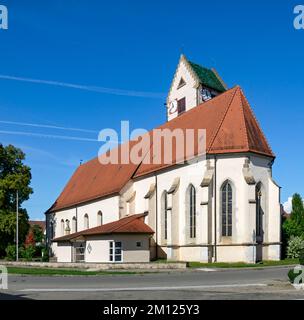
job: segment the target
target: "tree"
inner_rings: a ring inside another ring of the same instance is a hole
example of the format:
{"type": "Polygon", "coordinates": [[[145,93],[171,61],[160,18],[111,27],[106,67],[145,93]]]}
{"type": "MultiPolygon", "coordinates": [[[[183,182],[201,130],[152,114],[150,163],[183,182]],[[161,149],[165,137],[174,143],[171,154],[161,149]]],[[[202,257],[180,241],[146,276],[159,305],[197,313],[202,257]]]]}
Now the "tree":
{"type": "Polygon", "coordinates": [[[31,246],[35,246],[36,244],[35,237],[34,239],[34,234],[31,230],[27,236],[26,235],[25,244],[24,243],[25,247],[31,246]]]}
{"type": "Polygon", "coordinates": [[[292,200],[292,211],[289,219],[286,219],[283,224],[283,231],[284,239],[285,239],[287,243],[288,241],[291,237],[303,237],[304,239],[304,210],[303,201],[300,195],[296,193],[293,197],[292,200]]]}
{"type": "Polygon", "coordinates": [[[32,229],[32,233],[33,233],[35,243],[41,243],[43,242],[44,234],[43,236],[43,231],[40,225],[35,225],[37,224],[33,225],[32,229]]]}
{"type": "Polygon", "coordinates": [[[30,186],[31,178],[31,171],[29,167],[24,164],[25,154],[19,149],[11,145],[6,146],[6,147],[0,144],[0,256],[3,256],[5,252],[5,248],[10,244],[14,244],[16,235],[16,193],[18,190],[19,200],[19,234],[20,244],[24,241],[29,228],[28,221],[28,216],[26,210],[21,207],[23,202],[29,199],[30,194],[33,192],[30,186]]]}
{"type": "Polygon", "coordinates": [[[293,197],[292,200],[292,207],[291,218],[295,223],[299,225],[304,226],[304,211],[303,200],[300,195],[296,193],[293,197]]]}

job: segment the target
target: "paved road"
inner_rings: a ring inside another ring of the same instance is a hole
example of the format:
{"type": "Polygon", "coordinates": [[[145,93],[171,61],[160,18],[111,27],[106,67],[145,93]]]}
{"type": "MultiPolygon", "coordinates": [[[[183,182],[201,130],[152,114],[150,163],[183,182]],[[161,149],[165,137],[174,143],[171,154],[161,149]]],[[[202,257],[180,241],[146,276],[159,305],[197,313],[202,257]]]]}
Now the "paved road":
{"type": "Polygon", "coordinates": [[[149,299],[153,300],[170,299],[282,299],[304,299],[304,292],[296,291],[287,281],[287,268],[281,268],[225,270],[216,271],[204,270],[176,271],[146,274],[128,275],[79,276],[9,276],[9,290],[0,292],[0,299],[67,299],[71,300],[84,299],[100,299],[104,300],[111,299],[149,299]]]}

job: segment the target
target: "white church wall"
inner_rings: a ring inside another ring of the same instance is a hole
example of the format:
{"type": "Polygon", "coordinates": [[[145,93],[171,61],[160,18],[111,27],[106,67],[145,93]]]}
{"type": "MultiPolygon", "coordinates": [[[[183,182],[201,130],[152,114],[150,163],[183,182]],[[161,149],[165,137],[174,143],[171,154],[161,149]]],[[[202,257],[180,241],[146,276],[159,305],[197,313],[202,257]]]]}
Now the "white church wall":
{"type": "Polygon", "coordinates": [[[98,226],[98,212],[101,211],[102,215],[103,224],[115,221],[119,219],[119,197],[117,196],[110,197],[86,204],[80,205],[76,207],[64,210],[58,211],[55,214],[56,224],[55,233],[55,237],[59,237],[64,235],[61,231],[61,220],[67,221],[67,218],[70,222],[70,228],[72,228],[72,221],[73,217],[77,217],[77,231],[81,231],[85,229],[84,222],[84,217],[86,213],[89,218],[89,228],[92,228],[98,226]]]}
{"type": "MultiPolygon", "coordinates": [[[[165,245],[160,247],[159,255],[171,259],[185,261],[208,261],[208,215],[207,206],[202,206],[201,202],[208,198],[211,202],[212,214],[212,233],[214,233],[214,198],[209,199],[208,188],[202,189],[200,185],[206,170],[206,160],[201,160],[196,163],[185,166],[178,166],[157,173],[157,205],[158,209],[157,228],[155,226],[155,215],[148,215],[145,220],[148,225],[152,226],[158,237],[157,242],[161,245],[161,229],[162,225],[161,198],[163,191],[168,191],[177,177],[180,181],[176,194],[173,198],[175,207],[179,208],[177,228],[171,228],[172,222],[172,213],[168,212],[168,238],[165,245]],[[186,235],[188,231],[186,227],[186,193],[190,183],[196,188],[196,238],[189,240],[186,235]]],[[[255,204],[248,200],[255,200],[255,185],[251,186],[246,183],[243,173],[243,166],[248,155],[218,155],[216,165],[217,191],[217,261],[235,262],[240,261],[253,262],[252,234],[255,229],[255,204]],[[233,217],[233,235],[229,239],[221,237],[221,187],[226,180],[230,181],[233,187],[233,206],[234,210],[233,217]]],[[[262,183],[265,189],[267,209],[266,217],[267,221],[267,233],[264,238],[268,240],[264,250],[264,259],[277,260],[280,256],[280,213],[279,188],[272,179],[269,170],[269,159],[262,157],[250,155],[250,167],[256,181],[262,183]]],[[[95,227],[97,223],[97,214],[100,209],[103,214],[103,223],[119,220],[119,197],[115,196],[78,207],[78,231],[83,230],[83,220],[85,213],[89,215],[90,227],[95,227]]],[[[136,178],[125,192],[131,191],[136,193],[135,202],[136,213],[142,213],[146,211],[148,202],[144,197],[156,180],[154,174],[136,178]]],[[[56,236],[60,236],[60,223],[61,219],[72,221],[73,216],[75,216],[76,208],[56,212],[56,236]]],[[[107,249],[105,253],[92,254],[87,260],[93,262],[106,258],[102,254],[107,254],[107,249]]],[[[101,241],[92,242],[92,247],[99,248],[97,252],[101,250],[101,241]]],[[[58,252],[57,244],[53,244],[54,253],[58,252]]],[[[214,159],[211,158],[210,166],[215,166],[214,159]]],[[[156,210],[154,204],[149,209],[156,210]]],[[[214,234],[212,244],[214,243],[214,234]]]]}
{"type": "Polygon", "coordinates": [[[60,262],[71,262],[72,258],[72,248],[70,243],[68,242],[62,242],[64,243],[60,243],[56,244],[56,253],[57,261],[60,262]]]}
{"type": "Polygon", "coordinates": [[[249,219],[248,212],[248,197],[247,188],[248,186],[245,181],[242,170],[245,159],[245,156],[229,156],[223,155],[217,157],[216,169],[217,191],[217,243],[229,244],[230,243],[242,243],[251,241],[252,230],[248,230],[249,219]],[[232,239],[226,239],[221,236],[221,189],[226,180],[231,181],[233,193],[233,205],[232,228],[232,239]]]}
{"type": "MultiPolygon", "coordinates": [[[[178,197],[174,196],[175,201],[179,202],[172,205],[179,208],[178,222],[177,225],[179,230],[172,230],[171,225],[172,217],[171,219],[172,213],[168,210],[168,238],[166,242],[171,248],[163,247],[161,249],[169,260],[170,259],[177,256],[177,249],[173,248],[177,246],[189,244],[186,240],[186,192],[190,184],[193,184],[196,190],[196,219],[197,223],[196,232],[196,239],[190,242],[195,245],[203,243],[206,236],[207,226],[203,225],[204,221],[200,204],[201,199],[200,195],[201,189],[200,184],[203,178],[205,170],[206,163],[205,159],[198,162],[185,166],[179,166],[157,173],[158,214],[157,223],[158,221],[157,228],[158,244],[162,244],[161,234],[162,222],[161,201],[161,197],[164,191],[168,191],[171,187],[176,178],[180,178],[180,183],[176,192],[178,193],[178,197]],[[178,234],[173,238],[178,240],[174,243],[172,241],[174,231],[178,234]]],[[[147,177],[139,178],[134,181],[133,187],[136,192],[136,206],[140,212],[145,210],[145,202],[144,196],[148,191],[151,184],[155,183],[155,176],[149,176],[147,177]]],[[[201,259],[202,255],[202,250],[193,248],[188,249],[188,257],[195,256],[201,259]],[[192,251],[198,253],[191,254],[192,251]]],[[[180,260],[185,255],[181,252],[180,260]]],[[[146,222],[150,225],[148,216],[146,222]]],[[[168,197],[172,197],[172,195],[168,195],[168,197]]]]}
{"type": "Polygon", "coordinates": [[[257,183],[261,182],[264,188],[263,191],[265,192],[266,202],[266,211],[264,215],[264,222],[263,220],[265,234],[264,235],[264,242],[269,246],[264,247],[263,254],[265,259],[272,260],[280,260],[280,248],[279,244],[281,241],[281,218],[280,195],[280,188],[273,179],[272,176],[271,170],[269,167],[270,159],[265,157],[251,156],[251,167],[255,178],[257,183]]]}
{"type": "Polygon", "coordinates": [[[78,207],[77,211],[78,219],[78,231],[85,230],[84,221],[84,217],[87,213],[89,217],[89,228],[92,228],[98,226],[98,212],[100,211],[102,212],[103,224],[109,223],[115,221],[119,219],[119,196],[114,196],[84,205],[78,207]]]}
{"type": "Polygon", "coordinates": [[[253,259],[255,258],[255,251],[254,247],[250,246],[219,246],[217,249],[217,262],[242,262],[253,263],[253,259]]]}

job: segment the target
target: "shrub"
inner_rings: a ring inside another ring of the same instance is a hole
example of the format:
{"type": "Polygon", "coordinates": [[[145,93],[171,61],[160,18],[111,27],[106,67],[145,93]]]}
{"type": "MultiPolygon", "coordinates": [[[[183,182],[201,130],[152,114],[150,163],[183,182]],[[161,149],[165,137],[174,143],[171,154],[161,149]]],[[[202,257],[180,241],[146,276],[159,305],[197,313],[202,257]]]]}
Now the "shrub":
{"type": "Polygon", "coordinates": [[[20,252],[21,257],[27,261],[31,261],[33,258],[35,254],[36,248],[34,246],[30,245],[31,246],[23,247],[20,252]]]}
{"type": "Polygon", "coordinates": [[[287,257],[292,259],[299,258],[300,254],[300,252],[304,250],[304,239],[301,237],[297,236],[295,237],[291,237],[291,238],[288,242],[287,253],[287,257]]]}
{"type": "Polygon", "coordinates": [[[48,262],[49,260],[49,253],[47,248],[43,248],[42,251],[42,261],[44,262],[48,262]]]}
{"type": "Polygon", "coordinates": [[[8,245],[6,249],[5,248],[6,254],[6,259],[10,261],[15,261],[16,259],[16,246],[14,245],[8,245]]]}
{"type": "Polygon", "coordinates": [[[294,220],[290,218],[290,219],[285,220],[282,227],[284,236],[289,240],[294,236],[294,237],[298,236],[299,237],[303,235],[303,227],[294,220]]]}

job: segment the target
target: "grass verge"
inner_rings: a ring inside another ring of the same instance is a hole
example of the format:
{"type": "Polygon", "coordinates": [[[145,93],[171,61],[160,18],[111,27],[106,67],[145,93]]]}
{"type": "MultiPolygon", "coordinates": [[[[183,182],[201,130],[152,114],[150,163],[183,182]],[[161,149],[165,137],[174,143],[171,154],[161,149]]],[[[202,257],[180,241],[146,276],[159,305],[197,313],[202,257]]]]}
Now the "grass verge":
{"type": "Polygon", "coordinates": [[[249,264],[240,262],[238,263],[210,263],[190,262],[188,263],[188,267],[191,268],[248,268],[253,267],[251,268],[262,267],[282,266],[287,265],[294,265],[299,264],[299,260],[297,259],[283,259],[285,260],[277,261],[265,261],[255,264],[249,264]]]}
{"type": "Polygon", "coordinates": [[[7,267],[8,271],[8,274],[31,275],[44,276],[55,276],[59,275],[66,276],[85,276],[108,275],[123,275],[127,274],[132,275],[144,273],[145,272],[127,271],[116,271],[112,270],[108,271],[89,271],[83,270],[67,269],[63,269],[47,268],[43,268],[21,267],[7,267]]]}

